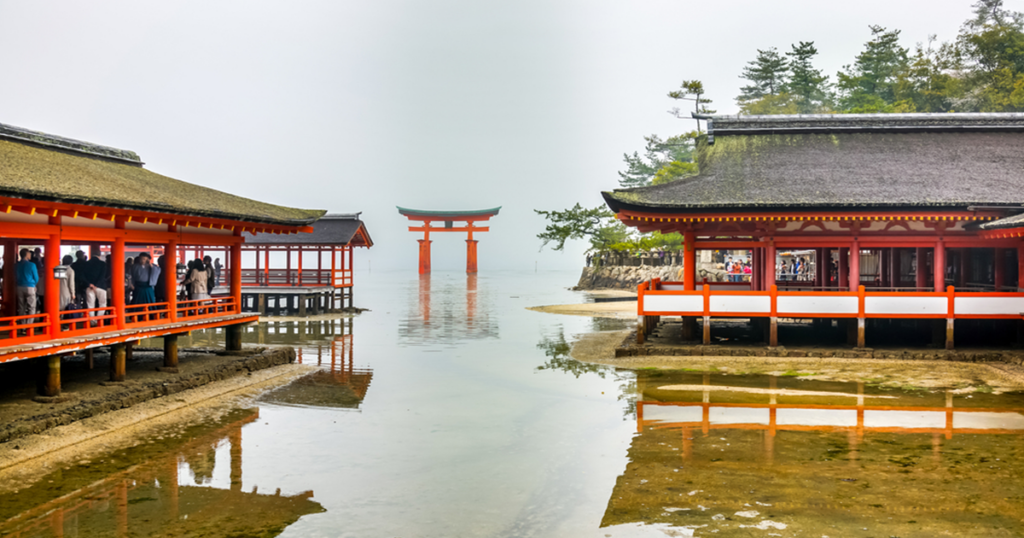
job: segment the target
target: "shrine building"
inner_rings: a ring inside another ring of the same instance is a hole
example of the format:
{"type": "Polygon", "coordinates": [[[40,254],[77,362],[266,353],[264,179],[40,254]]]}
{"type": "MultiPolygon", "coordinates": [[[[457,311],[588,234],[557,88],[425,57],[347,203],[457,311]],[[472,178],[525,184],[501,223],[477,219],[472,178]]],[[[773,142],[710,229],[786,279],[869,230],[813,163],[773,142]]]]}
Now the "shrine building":
{"type": "Polygon", "coordinates": [[[295,234],[257,233],[253,236],[246,234],[243,247],[242,272],[242,307],[244,311],[257,311],[262,314],[270,313],[307,315],[334,311],[346,305],[352,307],[354,286],[353,275],[353,252],[356,247],[370,248],[373,242],[359,213],[346,214],[328,214],[313,223],[311,233],[295,234]]]}
{"type": "Polygon", "coordinates": [[[37,359],[45,364],[39,393],[51,397],[59,395],[61,357],[84,351],[90,369],[93,349],[103,346],[111,349],[110,380],[116,382],[125,379],[125,357],[134,342],[144,338],[163,337],[166,370],[177,371],[177,336],[194,330],[224,327],[229,351],[241,349],[241,326],[257,320],[259,315],[241,312],[241,255],[245,232],[281,235],[311,232],[310,226],[325,212],[272,205],[163,176],[145,169],[139,156],[133,152],[60,137],[0,124],[0,245],[3,251],[3,284],[0,293],[0,363],[37,359]],[[187,277],[184,267],[175,265],[179,250],[200,251],[223,250],[226,254],[219,279],[225,284],[209,291],[209,298],[179,299],[179,283],[187,277]],[[163,254],[152,264],[163,265],[162,277],[151,290],[156,299],[126,304],[125,252],[152,252],[158,250],[163,254]],[[20,249],[41,249],[37,289],[42,292],[34,313],[18,315],[16,264],[20,249]],[[87,277],[88,289],[75,289],[77,296],[92,295],[93,303],[76,308],[63,304],[62,287],[87,277]],[[75,257],[80,249],[89,258],[87,267],[71,280],[64,256],[75,257]],[[102,260],[101,252],[111,252],[106,261],[102,260]]]}
{"type": "Polygon", "coordinates": [[[1024,113],[950,113],[946,114],[903,114],[756,116],[699,116],[708,123],[706,137],[698,143],[699,175],[664,184],[602,193],[607,203],[622,222],[641,231],[680,232],[684,238],[684,266],[681,282],[646,281],[638,287],[639,340],[643,342],[664,315],[683,318],[682,339],[712,342],[713,319],[746,318],[772,347],[779,344],[779,320],[845,327],[849,344],[864,348],[876,327],[894,328],[910,342],[921,332],[936,344],[952,349],[957,331],[992,335],[996,345],[1009,333],[1019,333],[1024,304],[1024,113]],[[750,251],[754,270],[749,282],[697,282],[695,253],[705,248],[750,251]],[[806,273],[780,266],[780,252],[798,252],[806,273]]]}

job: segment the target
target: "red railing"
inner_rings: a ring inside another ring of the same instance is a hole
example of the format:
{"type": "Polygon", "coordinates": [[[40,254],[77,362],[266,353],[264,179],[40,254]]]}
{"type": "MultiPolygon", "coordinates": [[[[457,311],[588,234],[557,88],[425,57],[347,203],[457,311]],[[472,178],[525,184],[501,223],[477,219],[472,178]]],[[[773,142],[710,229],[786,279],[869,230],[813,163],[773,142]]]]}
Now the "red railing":
{"type": "Polygon", "coordinates": [[[97,308],[66,311],[60,313],[60,324],[61,336],[71,336],[89,334],[116,330],[116,316],[114,307],[97,308]]]}
{"type": "Polygon", "coordinates": [[[273,269],[267,270],[243,269],[241,277],[243,286],[291,287],[308,286],[321,286],[348,287],[352,285],[352,271],[348,269],[340,270],[320,269],[273,269]]]}
{"type": "Polygon", "coordinates": [[[239,312],[237,304],[233,296],[225,296],[206,299],[183,301],[178,302],[177,307],[177,320],[187,320],[221,316],[226,315],[234,314],[239,312]]]}
{"type": "Polygon", "coordinates": [[[148,325],[152,325],[169,322],[170,317],[170,304],[165,302],[142,305],[132,305],[126,306],[125,323],[127,327],[132,327],[148,325]]]}
{"type": "Polygon", "coordinates": [[[37,315],[17,316],[0,318],[0,345],[10,346],[46,340],[50,338],[50,322],[48,314],[35,314],[37,315]]]}

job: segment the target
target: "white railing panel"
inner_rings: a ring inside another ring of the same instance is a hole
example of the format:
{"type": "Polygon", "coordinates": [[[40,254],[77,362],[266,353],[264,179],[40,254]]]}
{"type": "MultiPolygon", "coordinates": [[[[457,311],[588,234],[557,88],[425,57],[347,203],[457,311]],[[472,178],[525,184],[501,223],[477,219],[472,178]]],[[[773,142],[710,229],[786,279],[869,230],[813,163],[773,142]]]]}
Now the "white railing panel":
{"type": "Polygon", "coordinates": [[[906,297],[894,296],[890,297],[868,296],[865,300],[865,314],[891,314],[912,315],[919,314],[942,315],[947,314],[948,297],[906,297]]]}
{"type": "Polygon", "coordinates": [[[652,295],[644,294],[644,311],[653,312],[703,312],[703,295],[652,295]]]}
{"type": "Polygon", "coordinates": [[[718,313],[762,313],[769,314],[771,310],[771,300],[769,296],[746,296],[724,295],[711,295],[709,302],[709,306],[711,314],[718,313]]]}
{"type": "Polygon", "coordinates": [[[864,426],[874,428],[888,427],[911,428],[945,428],[946,413],[939,411],[886,411],[866,410],[864,416],[864,426]]]}
{"type": "Polygon", "coordinates": [[[954,306],[955,314],[960,315],[982,315],[986,314],[995,315],[1019,315],[1024,312],[1024,297],[980,297],[958,296],[954,298],[954,306]]]}
{"type": "Polygon", "coordinates": [[[667,291],[685,291],[685,286],[681,284],[661,284],[658,290],[667,291]]]}
{"type": "Polygon", "coordinates": [[[750,283],[746,282],[728,283],[730,282],[709,282],[708,284],[709,288],[713,291],[750,291],[750,283]]]}
{"type": "Polygon", "coordinates": [[[747,408],[737,407],[721,408],[711,407],[709,411],[709,420],[711,424],[759,424],[768,425],[770,422],[770,410],[766,408],[747,408]]]}
{"type": "Polygon", "coordinates": [[[776,410],[776,424],[780,426],[785,425],[849,427],[857,425],[857,410],[811,409],[781,408],[776,410]]]}
{"type": "Polygon", "coordinates": [[[643,420],[646,421],[674,423],[683,422],[702,422],[702,407],[648,405],[643,405],[643,420]]]}
{"type": "Polygon", "coordinates": [[[1001,429],[1024,430],[1024,415],[1017,412],[953,412],[953,428],[981,429],[1001,429]]]}
{"type": "Polygon", "coordinates": [[[845,297],[841,296],[787,296],[779,295],[777,299],[777,314],[781,316],[785,314],[858,314],[858,297],[854,296],[845,297]]]}

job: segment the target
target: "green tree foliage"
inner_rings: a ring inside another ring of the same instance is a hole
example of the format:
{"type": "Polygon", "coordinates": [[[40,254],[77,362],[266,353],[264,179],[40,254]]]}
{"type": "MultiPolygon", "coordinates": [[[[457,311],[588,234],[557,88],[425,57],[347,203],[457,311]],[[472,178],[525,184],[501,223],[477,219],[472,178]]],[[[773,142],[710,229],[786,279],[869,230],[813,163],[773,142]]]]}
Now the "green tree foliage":
{"type": "Polygon", "coordinates": [[[896,103],[898,78],[909,66],[908,49],[899,46],[900,30],[889,30],[880,26],[871,26],[872,39],[865,44],[865,48],[856,58],[853,64],[847,66],[837,75],[840,104],[845,111],[862,113],[885,112],[887,107],[896,103]]]}
{"type": "Polygon", "coordinates": [[[757,57],[744,68],[740,78],[748,80],[750,84],[741,88],[741,94],[736,99],[741,102],[758,100],[766,96],[774,96],[784,92],[787,84],[788,66],[788,60],[773,47],[766,50],[757,49],[757,57]]]}
{"type": "Polygon", "coordinates": [[[571,239],[587,239],[591,241],[591,250],[598,250],[625,239],[626,229],[621,223],[616,220],[613,213],[603,205],[593,208],[584,208],[578,203],[573,207],[563,211],[550,211],[534,210],[538,214],[544,216],[549,222],[544,231],[536,236],[543,241],[541,248],[551,243],[555,243],[552,249],[558,251],[563,250],[566,242],[571,239]],[[619,235],[616,229],[616,224],[621,227],[623,234],[619,235]]]}
{"type": "Polygon", "coordinates": [[[818,53],[814,43],[802,41],[792,47],[792,51],[785,53],[789,58],[789,71],[786,92],[791,95],[798,113],[806,114],[823,112],[829,110],[830,94],[828,76],[813,67],[812,60],[818,53]]]}
{"type": "Polygon", "coordinates": [[[688,176],[696,173],[696,165],[693,161],[693,154],[695,147],[696,131],[663,140],[656,135],[645,137],[646,144],[644,157],[636,153],[622,155],[627,166],[625,171],[618,172],[621,186],[627,188],[645,186],[662,183],[688,176]]]}
{"type": "MultiPolygon", "coordinates": [[[[684,80],[679,90],[669,91],[668,96],[673,99],[680,100],[688,100],[694,102],[694,112],[698,114],[715,114],[715,110],[707,108],[706,104],[710,104],[712,100],[702,97],[705,92],[701,81],[697,80],[684,80]]],[[[684,119],[689,119],[691,115],[683,113],[679,108],[673,108],[668,112],[679,118],[684,119]]],[[[699,119],[694,118],[697,123],[697,129],[698,135],[701,131],[699,119]]]]}
{"type": "Polygon", "coordinates": [[[976,109],[980,111],[1024,111],[1024,14],[1007,10],[1003,6],[1002,0],[979,0],[975,5],[974,18],[965,22],[956,41],[957,57],[962,63],[966,88],[961,102],[962,108],[976,109]]]}

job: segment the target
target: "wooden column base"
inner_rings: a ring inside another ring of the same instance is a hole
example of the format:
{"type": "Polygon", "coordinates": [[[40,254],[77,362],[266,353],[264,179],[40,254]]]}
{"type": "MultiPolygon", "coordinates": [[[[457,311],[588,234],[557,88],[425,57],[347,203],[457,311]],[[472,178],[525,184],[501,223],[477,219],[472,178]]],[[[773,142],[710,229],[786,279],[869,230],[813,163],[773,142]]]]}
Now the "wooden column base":
{"type": "Polygon", "coordinates": [[[37,391],[39,396],[50,397],[55,397],[60,395],[61,391],[61,378],[60,374],[61,362],[61,357],[57,355],[39,358],[40,376],[37,391]]]}
{"type": "Polygon", "coordinates": [[[950,350],[954,350],[954,319],[950,318],[945,321],[945,349],[950,350]]]}
{"type": "Polygon", "coordinates": [[[126,377],[126,348],[125,344],[115,344],[110,347],[110,382],[123,382],[126,377]]]}
{"type": "Polygon", "coordinates": [[[242,348],[242,333],[243,325],[239,324],[227,326],[225,330],[225,349],[229,351],[240,351],[242,348]]]}
{"type": "Polygon", "coordinates": [[[164,337],[164,362],[162,371],[166,371],[172,369],[176,372],[178,368],[178,335],[172,334],[164,337]]]}
{"type": "Polygon", "coordinates": [[[857,318],[856,323],[856,329],[857,333],[856,338],[856,347],[860,349],[864,348],[866,343],[865,332],[866,318],[857,318]]]}
{"type": "Polygon", "coordinates": [[[768,345],[771,347],[778,347],[778,325],[776,317],[770,317],[768,325],[768,345]]]}
{"type": "Polygon", "coordinates": [[[85,357],[85,363],[88,370],[94,369],[94,349],[86,349],[84,353],[85,357]]]}
{"type": "Polygon", "coordinates": [[[703,316],[703,322],[702,333],[703,331],[702,340],[703,345],[710,345],[711,341],[711,335],[710,316],[703,316]]]}

